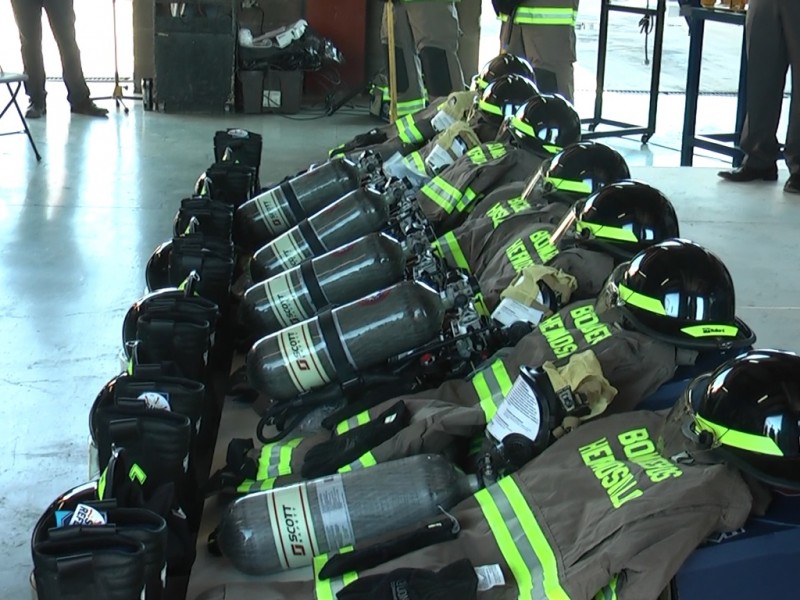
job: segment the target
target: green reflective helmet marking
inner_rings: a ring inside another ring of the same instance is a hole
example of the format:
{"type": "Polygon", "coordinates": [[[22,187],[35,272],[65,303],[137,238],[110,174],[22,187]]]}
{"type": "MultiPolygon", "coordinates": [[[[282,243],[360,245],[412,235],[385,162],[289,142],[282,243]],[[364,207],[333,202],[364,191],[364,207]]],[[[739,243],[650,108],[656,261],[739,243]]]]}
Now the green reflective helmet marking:
{"type": "Polygon", "coordinates": [[[483,100],[479,100],[479,108],[485,112],[502,116],[502,112],[501,108],[487,102],[483,100]]]}
{"type": "Polygon", "coordinates": [[[510,121],[511,127],[517,130],[530,137],[537,138],[536,133],[532,126],[524,122],[516,116],[513,116],[510,121]]]}
{"type": "Polygon", "coordinates": [[[587,194],[591,194],[593,190],[590,184],[583,181],[576,181],[552,177],[545,177],[545,181],[551,184],[559,191],[566,191],[587,194]]]}
{"type": "Polygon", "coordinates": [[[739,328],[735,326],[719,324],[708,324],[704,325],[698,325],[685,327],[680,330],[683,332],[692,337],[711,337],[715,336],[730,337],[734,337],[738,334],[739,328]]]}
{"type": "Polygon", "coordinates": [[[658,315],[666,316],[667,314],[664,306],[660,300],[645,295],[634,291],[623,284],[618,285],[619,298],[626,303],[639,308],[658,315]]]}
{"type": "Polygon", "coordinates": [[[629,242],[638,243],[639,241],[635,234],[630,230],[621,228],[583,221],[576,222],[576,229],[579,233],[585,230],[591,233],[594,237],[604,239],[629,242]]]}
{"type": "Polygon", "coordinates": [[[696,426],[699,431],[706,431],[712,434],[716,442],[722,445],[728,446],[740,449],[773,456],[784,456],[784,454],[775,441],[769,437],[743,432],[728,428],[708,420],[699,415],[695,415],[695,422],[696,426]]]}

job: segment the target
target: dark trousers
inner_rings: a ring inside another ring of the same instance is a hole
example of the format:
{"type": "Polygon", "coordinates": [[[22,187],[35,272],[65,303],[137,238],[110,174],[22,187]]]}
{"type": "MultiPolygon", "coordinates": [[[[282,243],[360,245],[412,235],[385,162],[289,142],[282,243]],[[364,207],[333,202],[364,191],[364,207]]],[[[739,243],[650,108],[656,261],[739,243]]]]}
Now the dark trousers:
{"type": "Polygon", "coordinates": [[[767,168],[775,164],[779,148],[776,136],[783,102],[783,95],[787,71],[791,66],[792,84],[792,94],[784,154],[787,166],[792,174],[800,173],[800,87],[800,0],[750,0],[746,24],[748,62],[747,117],[743,128],[740,146],[746,155],[745,165],[755,168],[767,168]]]}
{"type": "Polygon", "coordinates": [[[29,79],[25,86],[27,94],[34,105],[41,107],[45,105],[45,72],[42,51],[42,8],[46,11],[52,32],[59,48],[63,70],[63,78],[68,91],[68,99],[71,105],[78,105],[89,100],[89,92],[82,69],[79,49],[76,42],[75,31],[75,15],[73,7],[73,0],[11,0],[16,22],[20,33],[21,51],[24,68],[29,79]]]}

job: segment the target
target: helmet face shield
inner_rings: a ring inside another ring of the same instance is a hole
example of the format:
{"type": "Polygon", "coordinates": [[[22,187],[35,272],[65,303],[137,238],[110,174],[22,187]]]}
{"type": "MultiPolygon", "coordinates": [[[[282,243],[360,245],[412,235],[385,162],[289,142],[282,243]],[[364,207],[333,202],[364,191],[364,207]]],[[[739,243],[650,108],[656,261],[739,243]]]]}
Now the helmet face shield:
{"type": "Polygon", "coordinates": [[[544,183],[545,175],[549,167],[550,160],[549,159],[544,162],[533,176],[529,180],[521,196],[531,204],[538,204],[542,202],[544,194],[544,183]]]}
{"type": "Polygon", "coordinates": [[[574,235],[576,222],[577,222],[577,205],[575,205],[569,210],[568,210],[550,236],[550,243],[554,246],[558,247],[561,242],[568,236],[574,235]]]}

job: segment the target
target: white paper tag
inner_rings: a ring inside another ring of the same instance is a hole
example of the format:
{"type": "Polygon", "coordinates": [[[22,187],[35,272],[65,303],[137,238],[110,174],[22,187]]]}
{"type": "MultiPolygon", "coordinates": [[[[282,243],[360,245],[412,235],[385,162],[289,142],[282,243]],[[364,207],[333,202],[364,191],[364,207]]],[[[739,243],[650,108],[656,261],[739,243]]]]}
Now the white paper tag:
{"type": "Polygon", "coordinates": [[[264,90],[263,93],[262,104],[262,108],[281,108],[281,91],[277,90],[264,90]]]}
{"type": "Polygon", "coordinates": [[[504,586],[506,582],[501,568],[499,564],[493,564],[491,565],[485,565],[474,567],[474,570],[478,579],[477,591],[485,591],[494,587],[500,586],[504,586]]]}
{"type": "Polygon", "coordinates": [[[425,161],[426,165],[433,170],[433,172],[437,174],[449,166],[453,164],[454,160],[446,150],[437,144],[432,149],[425,161]]]}
{"type": "Polygon", "coordinates": [[[147,409],[162,410],[171,411],[171,407],[168,398],[168,394],[164,394],[157,392],[145,392],[141,394],[136,398],[144,402],[147,409]]]}
{"type": "Polygon", "coordinates": [[[536,308],[525,306],[525,305],[510,298],[503,298],[492,314],[492,318],[496,320],[505,326],[509,326],[516,322],[528,322],[534,325],[538,325],[541,320],[544,313],[536,308]]]}
{"type": "Polygon", "coordinates": [[[383,162],[382,168],[386,176],[397,177],[399,173],[404,173],[405,169],[403,165],[403,156],[398,152],[396,152],[383,162]]]}
{"type": "Polygon", "coordinates": [[[443,110],[439,110],[435,116],[431,120],[431,124],[436,132],[440,132],[444,131],[454,123],[457,122],[455,118],[443,110]]]}
{"type": "Polygon", "coordinates": [[[508,394],[498,408],[496,413],[487,426],[487,430],[494,439],[501,441],[507,436],[513,433],[520,434],[534,441],[540,430],[540,406],[536,395],[522,376],[518,376],[508,394]]]}
{"type": "Polygon", "coordinates": [[[90,506],[82,504],[78,504],[67,525],[104,525],[108,522],[106,516],[96,509],[90,506]]]}
{"type": "Polygon", "coordinates": [[[334,549],[352,545],[355,540],[345,493],[341,479],[341,475],[337,474],[310,484],[315,486],[327,543],[329,548],[334,549]]]}
{"type": "MultiPolygon", "coordinates": [[[[279,560],[284,569],[297,568],[311,564],[314,556],[319,553],[317,539],[309,508],[307,488],[305,483],[288,487],[264,494],[271,523],[272,532],[279,560]]],[[[254,501],[246,497],[242,501],[254,501]]]]}

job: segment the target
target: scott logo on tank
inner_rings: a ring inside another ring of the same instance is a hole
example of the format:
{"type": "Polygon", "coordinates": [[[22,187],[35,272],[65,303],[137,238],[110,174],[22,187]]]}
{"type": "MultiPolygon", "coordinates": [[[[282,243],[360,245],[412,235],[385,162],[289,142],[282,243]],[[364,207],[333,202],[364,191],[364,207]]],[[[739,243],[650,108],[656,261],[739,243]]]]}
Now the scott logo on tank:
{"type": "Polygon", "coordinates": [[[284,505],[283,510],[284,525],[288,539],[291,544],[290,548],[294,556],[306,556],[305,542],[298,530],[298,516],[296,511],[293,507],[284,505]]]}
{"type": "Polygon", "coordinates": [[[298,369],[304,371],[309,371],[311,368],[307,360],[303,358],[302,359],[304,346],[298,333],[291,330],[288,334],[289,349],[298,369]]]}

